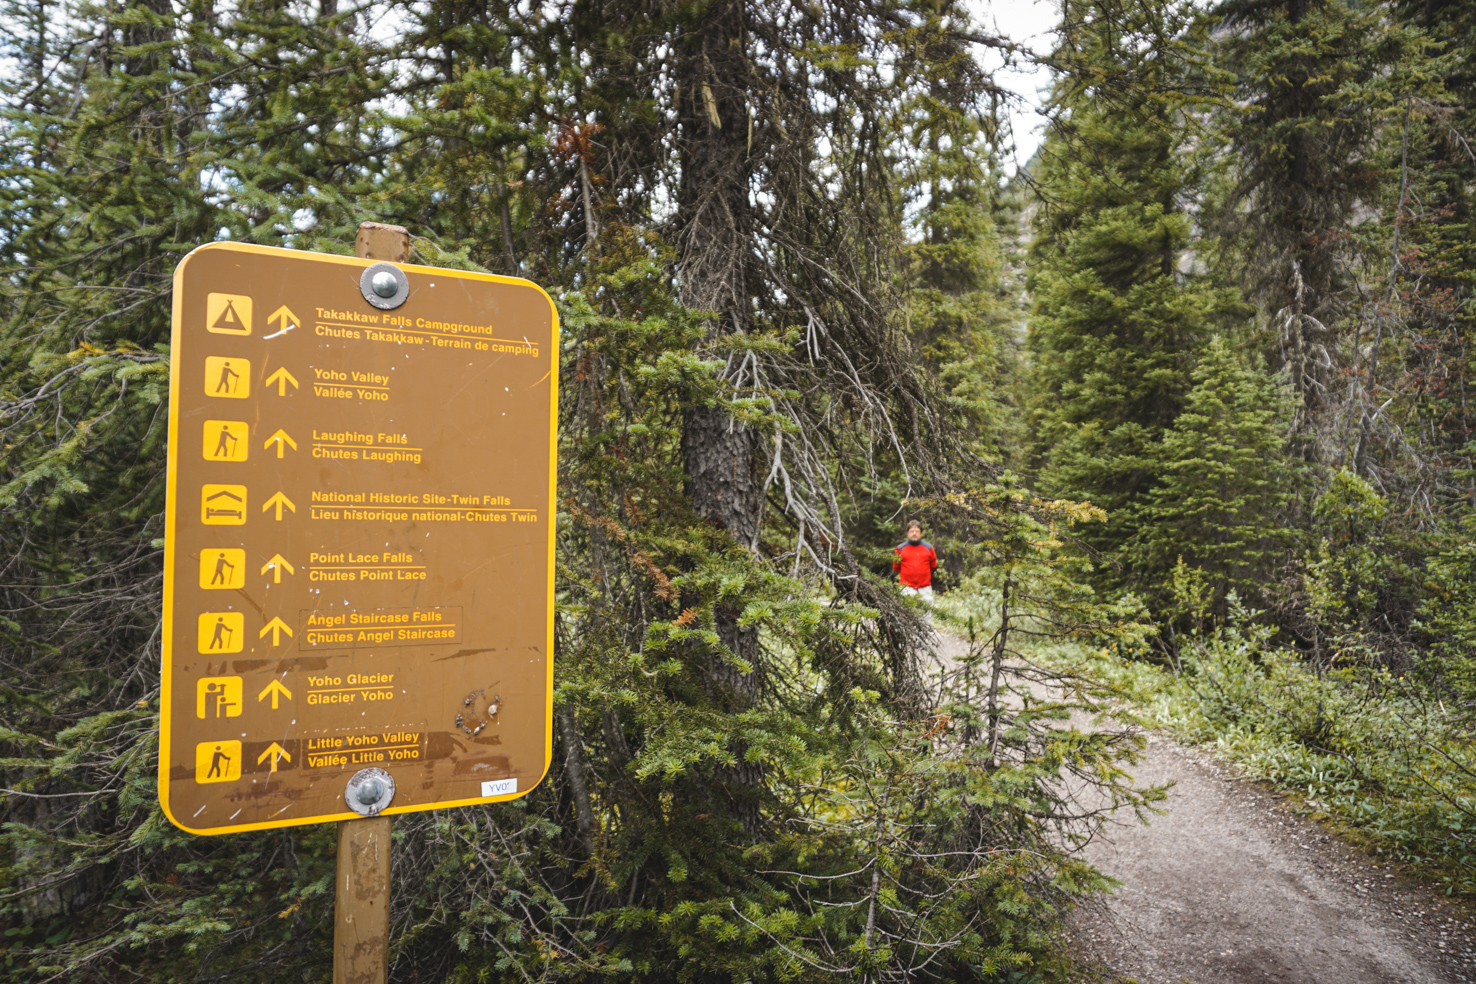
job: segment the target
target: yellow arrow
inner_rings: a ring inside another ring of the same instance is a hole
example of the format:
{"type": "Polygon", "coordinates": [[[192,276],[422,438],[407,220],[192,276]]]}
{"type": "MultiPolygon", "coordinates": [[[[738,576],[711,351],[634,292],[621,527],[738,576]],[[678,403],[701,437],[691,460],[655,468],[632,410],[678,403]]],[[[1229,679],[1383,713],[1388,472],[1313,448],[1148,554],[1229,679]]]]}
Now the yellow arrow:
{"type": "Polygon", "coordinates": [[[277,442],[277,456],[279,459],[284,457],[284,444],[291,447],[293,450],[297,450],[297,445],[293,439],[282,429],[278,429],[263,445],[263,449],[269,448],[273,442],[277,442]]]}
{"type": "Polygon", "coordinates": [[[300,324],[300,319],[285,305],[283,305],[266,318],[268,324],[279,322],[279,334],[294,329],[300,324]]]}
{"type": "Polygon", "coordinates": [[[280,554],[276,554],[260,569],[260,573],[264,575],[269,570],[273,571],[274,579],[273,584],[281,584],[281,572],[284,568],[288,574],[295,574],[295,568],[284,558],[280,554]]]}
{"type": "Polygon", "coordinates": [[[279,681],[274,679],[258,694],[258,702],[263,701],[270,693],[271,699],[271,706],[274,711],[279,708],[279,698],[292,699],[292,693],[279,681]]]}
{"type": "Polygon", "coordinates": [[[265,385],[269,387],[275,382],[278,387],[278,396],[285,396],[285,390],[288,383],[295,389],[299,388],[298,381],[282,366],[265,380],[265,385]]]}
{"type": "Polygon", "coordinates": [[[278,762],[283,759],[290,763],[292,759],[289,753],[274,741],[257,759],[257,765],[270,758],[270,770],[273,774],[278,771],[278,762]]]}
{"type": "Polygon", "coordinates": [[[284,505],[292,512],[295,513],[295,505],[280,491],[279,491],[263,504],[262,511],[265,512],[270,509],[275,505],[275,517],[276,521],[282,521],[282,509],[284,505]]]}
{"type": "Polygon", "coordinates": [[[272,634],[274,647],[280,645],[280,633],[285,631],[289,637],[293,637],[293,632],[291,628],[278,617],[274,617],[271,621],[267,623],[259,633],[259,638],[265,637],[269,630],[272,634]]]}

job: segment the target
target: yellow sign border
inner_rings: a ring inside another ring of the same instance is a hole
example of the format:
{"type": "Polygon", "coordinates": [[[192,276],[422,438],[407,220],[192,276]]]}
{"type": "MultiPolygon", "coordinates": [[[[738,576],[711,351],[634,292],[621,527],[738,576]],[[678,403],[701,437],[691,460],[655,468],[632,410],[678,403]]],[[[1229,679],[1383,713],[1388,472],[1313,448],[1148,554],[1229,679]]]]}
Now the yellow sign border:
{"type": "MultiPolygon", "coordinates": [[[[184,319],[182,282],[189,261],[203,251],[220,250],[333,263],[363,269],[378,261],[354,257],[233,242],[214,242],[197,247],[184,257],[175,269],[173,281],[166,487],[166,512],[161,665],[161,691],[158,784],[158,800],[165,815],[177,828],[196,835],[209,836],[356,819],[361,816],[351,811],[317,816],[198,829],[179,821],[169,806],[170,718],[174,691],[171,670],[173,639],[175,548],[173,533],[176,527],[178,502],[177,485],[180,433],[178,414],[179,374],[173,371],[173,359],[180,349],[184,319]]],[[[398,267],[408,272],[528,287],[537,290],[548,301],[551,313],[549,493],[548,577],[547,598],[549,617],[546,636],[547,680],[545,755],[542,774],[527,789],[511,794],[388,808],[381,815],[392,815],[510,801],[530,794],[547,776],[552,760],[553,675],[555,580],[554,576],[557,493],[558,389],[561,328],[558,311],[551,296],[540,285],[522,278],[402,263],[398,267]]]]}

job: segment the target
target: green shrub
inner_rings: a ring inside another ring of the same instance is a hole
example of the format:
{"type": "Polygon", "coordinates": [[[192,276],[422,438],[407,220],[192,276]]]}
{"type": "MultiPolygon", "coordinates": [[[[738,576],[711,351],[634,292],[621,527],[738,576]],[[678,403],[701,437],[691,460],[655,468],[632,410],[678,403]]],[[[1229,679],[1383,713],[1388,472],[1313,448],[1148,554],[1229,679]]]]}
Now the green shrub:
{"type": "Polygon", "coordinates": [[[1151,701],[1151,718],[1187,741],[1207,745],[1254,776],[1299,794],[1311,809],[1368,840],[1380,854],[1435,878],[1452,894],[1476,894],[1476,746],[1461,727],[1459,716],[1414,679],[1400,677],[1383,667],[1353,666],[1320,673],[1295,652],[1269,646],[1269,630],[1255,627],[1244,613],[1228,627],[1187,640],[1181,650],[1182,669],[1177,675],[1138,664],[1131,672],[1163,675],[1151,701]]]}

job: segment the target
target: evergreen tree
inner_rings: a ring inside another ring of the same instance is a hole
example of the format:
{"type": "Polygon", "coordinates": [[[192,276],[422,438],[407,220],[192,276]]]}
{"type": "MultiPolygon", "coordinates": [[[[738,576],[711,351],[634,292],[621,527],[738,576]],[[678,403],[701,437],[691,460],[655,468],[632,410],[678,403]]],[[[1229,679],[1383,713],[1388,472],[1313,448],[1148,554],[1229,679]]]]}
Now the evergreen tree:
{"type": "MultiPolygon", "coordinates": [[[[930,80],[928,91],[918,93],[905,109],[903,139],[916,148],[915,156],[903,158],[916,199],[902,203],[907,212],[917,216],[908,232],[910,240],[899,280],[907,331],[928,366],[968,418],[978,450],[993,461],[1019,448],[1019,359],[1017,347],[1019,277],[1013,254],[1019,217],[1018,195],[999,190],[990,133],[975,117],[949,110],[949,72],[930,80]]],[[[968,59],[970,53],[959,51],[951,57],[968,59]]]]}
{"type": "MultiPolygon", "coordinates": [[[[1410,626],[1424,600],[1421,582],[1427,580],[1426,560],[1435,550],[1435,538],[1390,514],[1389,503],[1369,482],[1347,468],[1337,470],[1313,508],[1318,547],[1316,556],[1306,560],[1304,577],[1310,614],[1304,626],[1296,626],[1313,658],[1331,666],[1335,659],[1343,666],[1362,664],[1383,665],[1403,673],[1414,667],[1414,634],[1410,626]]],[[[1459,541],[1445,543],[1459,553],[1459,541]]]]}
{"type": "MultiPolygon", "coordinates": [[[[280,967],[294,940],[325,926],[324,912],[237,922],[228,913],[291,909],[282,898],[327,876],[331,832],[316,830],[204,841],[171,829],[154,802],[164,464],[171,277],[175,264],[194,245],[221,236],[278,245],[310,245],[348,251],[357,215],[345,202],[372,183],[372,168],[344,174],[343,160],[374,156],[378,135],[358,127],[363,100],[382,90],[379,48],[357,44],[316,20],[299,21],[276,7],[248,8],[223,36],[219,12],[207,3],[190,4],[181,19],[167,3],[139,2],[80,11],[75,22],[46,17],[48,4],[34,5],[36,31],[25,42],[45,67],[33,80],[8,79],[0,215],[5,274],[0,279],[0,538],[6,557],[0,642],[7,671],[0,709],[7,749],[4,844],[9,895],[3,915],[18,932],[10,972],[111,977],[133,962],[158,980],[198,978],[202,965],[224,972],[280,967]],[[309,213],[319,216],[315,232],[302,233],[296,223],[309,213]]],[[[307,951],[291,958],[309,972],[322,959],[307,951]]]]}
{"type": "Polygon", "coordinates": [[[1121,587],[1153,572],[1114,566],[1130,558],[1117,553],[1142,522],[1139,511],[1157,481],[1155,447],[1181,412],[1196,351],[1213,325],[1233,313],[1232,297],[1205,278],[1180,269],[1191,246],[1192,221],[1184,208],[1187,187],[1195,181],[1196,167],[1176,92],[1188,79],[1176,39],[1187,23],[1184,11],[1136,4],[1126,10],[1072,6],[1064,29],[1069,39],[1056,59],[1070,69],[1055,98],[1065,119],[1043,148],[1039,182],[1045,200],[1036,219],[1037,238],[1030,253],[1031,349],[1036,388],[1035,441],[1043,459],[1039,481],[1050,494],[1089,500],[1108,511],[1107,522],[1080,534],[1107,558],[1098,583],[1121,587]]]}
{"type": "Polygon", "coordinates": [[[1419,668],[1420,676],[1432,684],[1436,692],[1450,699],[1469,734],[1476,725],[1476,523],[1468,516],[1462,520],[1460,533],[1430,558],[1427,575],[1430,588],[1422,606],[1416,625],[1428,638],[1429,656],[1419,668]]]}
{"type": "MultiPolygon", "coordinates": [[[[1386,274],[1381,313],[1387,326],[1379,354],[1384,372],[1369,380],[1368,402],[1378,405],[1399,394],[1392,406],[1364,416],[1386,424],[1367,440],[1377,451],[1354,465],[1365,474],[1379,474],[1382,485],[1395,484],[1424,510],[1453,514],[1469,501],[1476,481],[1476,424],[1467,395],[1476,318],[1476,204],[1472,195],[1476,163],[1469,137],[1476,125],[1476,14],[1468,4],[1421,2],[1396,4],[1402,23],[1422,30],[1441,51],[1428,59],[1428,72],[1439,80],[1405,96],[1399,130],[1386,137],[1389,179],[1384,208],[1391,239],[1380,265],[1386,274]]],[[[1460,535],[1453,523],[1446,522],[1451,535],[1460,535]]]]}
{"type": "MultiPolygon", "coordinates": [[[[1297,539],[1285,524],[1284,513],[1297,494],[1295,471],[1286,464],[1284,402],[1266,375],[1246,367],[1221,336],[1211,340],[1193,374],[1194,386],[1185,399],[1185,408],[1152,452],[1158,481],[1140,515],[1141,527],[1126,549],[1141,569],[1169,572],[1180,562],[1207,574],[1214,591],[1214,611],[1224,616],[1226,596],[1234,590],[1247,605],[1262,602],[1297,539]]],[[[1172,591],[1167,576],[1154,586],[1164,597],[1172,591]]]]}
{"type": "Polygon", "coordinates": [[[1424,69],[1421,32],[1392,22],[1385,6],[1338,0],[1228,0],[1216,10],[1226,28],[1220,32],[1223,66],[1237,82],[1222,128],[1236,156],[1231,188],[1218,210],[1231,264],[1238,266],[1246,293],[1260,308],[1268,333],[1263,343],[1274,367],[1285,370],[1297,395],[1298,454],[1310,460],[1329,461],[1338,458],[1336,415],[1327,412],[1346,391],[1334,385],[1337,372],[1358,360],[1351,346],[1358,267],[1368,254],[1354,229],[1358,204],[1379,199],[1386,176],[1373,155],[1384,122],[1401,117],[1424,69]]]}

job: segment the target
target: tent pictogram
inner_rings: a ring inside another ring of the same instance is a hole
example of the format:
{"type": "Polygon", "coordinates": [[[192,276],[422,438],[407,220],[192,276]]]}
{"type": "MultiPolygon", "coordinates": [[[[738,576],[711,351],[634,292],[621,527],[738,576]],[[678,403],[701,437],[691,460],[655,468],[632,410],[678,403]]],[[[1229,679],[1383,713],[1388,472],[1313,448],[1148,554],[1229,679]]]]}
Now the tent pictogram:
{"type": "Polygon", "coordinates": [[[220,293],[208,293],[206,301],[206,327],[212,333],[244,336],[251,334],[252,300],[249,296],[220,293]]]}

